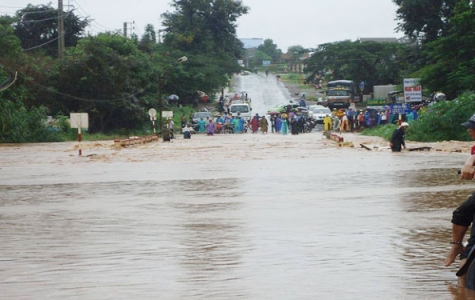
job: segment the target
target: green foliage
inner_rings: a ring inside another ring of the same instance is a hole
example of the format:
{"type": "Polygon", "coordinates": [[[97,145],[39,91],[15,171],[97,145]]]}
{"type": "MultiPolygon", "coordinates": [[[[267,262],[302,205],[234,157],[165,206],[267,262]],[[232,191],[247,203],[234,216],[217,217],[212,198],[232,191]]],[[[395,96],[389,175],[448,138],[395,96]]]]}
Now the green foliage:
{"type": "MultiPolygon", "coordinates": [[[[166,28],[167,33],[164,39],[164,43],[167,48],[186,52],[192,55],[203,55],[209,58],[216,57],[227,58],[221,68],[225,70],[227,74],[235,73],[238,68],[237,60],[243,55],[242,43],[236,38],[236,22],[239,17],[247,13],[249,9],[247,6],[243,6],[241,1],[235,0],[174,0],[171,5],[175,8],[175,13],[168,12],[162,15],[164,19],[163,24],[166,28]]],[[[204,63],[210,63],[208,58],[204,63]]]]}
{"type": "MultiPolygon", "coordinates": [[[[408,36],[415,39],[420,39],[424,43],[434,41],[440,36],[444,36],[448,28],[447,20],[451,17],[456,4],[463,1],[457,0],[393,0],[394,3],[399,6],[397,13],[397,18],[401,21],[397,28],[408,36]]],[[[468,5],[469,1],[465,1],[468,5]]]]}
{"type": "MultiPolygon", "coordinates": [[[[265,39],[263,44],[256,49],[260,52],[266,54],[264,55],[267,55],[262,57],[266,59],[261,59],[264,60],[271,60],[271,63],[274,64],[280,63],[282,52],[281,50],[277,48],[277,44],[274,44],[272,39],[265,39]]],[[[260,62],[262,66],[262,61],[260,62]]]]}
{"type": "MultiPolygon", "coordinates": [[[[50,5],[30,5],[18,11],[15,18],[0,17],[0,65],[0,88],[2,82],[11,82],[12,74],[18,71],[19,76],[15,84],[2,92],[1,99],[13,103],[21,116],[22,122],[37,122],[36,113],[52,115],[62,112],[67,115],[72,112],[88,112],[90,126],[87,134],[102,132],[125,132],[130,135],[137,131],[150,130],[147,112],[150,108],[158,109],[160,94],[165,106],[167,95],[179,94],[181,104],[196,103],[198,91],[204,91],[211,98],[229,84],[230,78],[242,69],[236,61],[244,54],[242,44],[236,37],[236,19],[250,10],[238,0],[175,0],[172,4],[176,11],[164,14],[165,37],[157,44],[155,38],[155,29],[149,23],[142,37],[134,36],[128,39],[114,33],[101,33],[96,36],[81,37],[88,20],[80,20],[71,12],[65,16],[66,51],[62,60],[56,59],[57,43],[52,42],[58,37],[57,26],[58,11],[50,5]],[[179,64],[177,59],[186,55],[189,61],[179,64]],[[36,22],[46,18],[46,22],[36,22]],[[33,51],[21,51],[29,48],[33,51]]],[[[52,137],[44,137],[41,130],[34,135],[18,134],[6,117],[2,119],[4,141],[30,141],[74,138],[73,130],[64,129],[59,120],[45,132],[54,132],[52,137]]]]}
{"type": "Polygon", "coordinates": [[[156,73],[151,64],[150,57],[139,51],[136,44],[132,41],[117,35],[107,34],[100,35],[83,39],[77,47],[68,49],[64,59],[60,63],[57,76],[60,83],[59,89],[74,97],[65,96],[58,99],[60,103],[68,102],[67,107],[60,107],[60,109],[68,112],[88,112],[90,120],[90,132],[115,130],[124,127],[132,128],[146,118],[145,108],[141,106],[137,97],[140,93],[156,81],[155,77],[156,73]]]}
{"type": "Polygon", "coordinates": [[[469,141],[471,140],[464,127],[459,125],[469,119],[475,113],[475,95],[471,93],[467,93],[452,101],[442,101],[423,109],[420,114],[418,120],[412,123],[408,130],[412,140],[427,142],[437,141],[452,140],[469,141]]]}
{"type": "Polygon", "coordinates": [[[456,7],[448,23],[450,27],[445,35],[432,42],[428,43],[424,53],[427,57],[428,61],[427,65],[423,67],[420,73],[424,86],[428,86],[431,90],[436,90],[443,91],[448,97],[448,99],[453,99],[459,95],[466,91],[475,91],[475,76],[472,71],[475,65],[475,7],[471,6],[468,1],[461,1],[456,7]]]}
{"type": "MultiPolygon", "coordinates": [[[[16,16],[18,20],[14,27],[15,33],[20,39],[22,44],[22,48],[26,50],[35,50],[44,51],[49,55],[56,56],[58,52],[58,44],[53,42],[58,38],[58,10],[52,7],[51,3],[47,5],[39,5],[35,6],[30,4],[24,9],[17,11],[16,16]]],[[[78,16],[74,15],[73,11],[64,12],[65,45],[68,47],[76,45],[85,28],[88,24],[88,19],[80,20],[78,16]]]]}
{"type": "Polygon", "coordinates": [[[329,43],[320,45],[312,56],[308,60],[308,67],[305,71],[314,74],[326,74],[330,69],[331,71],[329,80],[349,79],[356,82],[365,81],[365,93],[372,92],[373,85],[396,84],[400,81],[401,75],[399,66],[406,58],[404,55],[406,50],[409,46],[397,43],[385,43],[350,41],[343,41],[341,42],[329,43]]]}
{"type": "Polygon", "coordinates": [[[7,143],[38,142],[45,142],[62,141],[64,137],[60,134],[68,127],[63,124],[61,128],[49,125],[45,122],[47,120],[45,107],[33,108],[27,110],[22,102],[14,102],[6,100],[2,100],[0,103],[0,142],[7,143]]]}
{"type": "MultiPolygon", "coordinates": [[[[431,142],[455,140],[462,141],[470,141],[471,139],[465,128],[460,125],[471,117],[475,112],[475,94],[471,93],[467,93],[452,101],[442,101],[428,107],[425,107],[419,110],[419,119],[411,121],[406,133],[406,139],[409,140],[423,142],[431,142]]],[[[393,131],[398,126],[391,124],[367,129],[362,132],[362,135],[379,136],[389,140],[393,131]]]]}
{"type": "MultiPolygon", "coordinates": [[[[361,135],[374,136],[379,136],[389,141],[391,137],[393,132],[397,127],[397,125],[391,124],[386,124],[388,125],[383,125],[366,129],[362,131],[361,135]]],[[[405,135],[409,136],[409,132],[405,135]]]]}

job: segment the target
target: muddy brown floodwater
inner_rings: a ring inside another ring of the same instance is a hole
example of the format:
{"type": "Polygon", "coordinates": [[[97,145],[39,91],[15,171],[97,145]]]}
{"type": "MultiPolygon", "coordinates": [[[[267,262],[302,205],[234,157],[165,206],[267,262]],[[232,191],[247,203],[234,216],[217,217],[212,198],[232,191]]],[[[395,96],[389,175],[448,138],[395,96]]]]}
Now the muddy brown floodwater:
{"type": "MultiPolygon", "coordinates": [[[[194,135],[191,140],[177,139],[172,143],[157,142],[116,150],[110,142],[83,143],[83,157],[78,157],[75,143],[0,146],[0,240],[1,246],[0,299],[354,299],[455,299],[457,292],[450,292],[455,282],[454,267],[444,268],[442,262],[449,247],[451,211],[474,187],[459,180],[455,172],[467,156],[462,153],[430,152],[406,152],[401,154],[342,147],[314,132],[297,136],[272,134],[218,135],[214,136],[194,135]]],[[[349,134],[347,140],[361,137],[349,134]]]]}
{"type": "MultiPolygon", "coordinates": [[[[171,143],[155,142],[116,150],[109,141],[83,143],[83,156],[79,157],[76,143],[0,145],[0,299],[356,299],[466,299],[465,294],[456,289],[455,265],[445,269],[442,263],[449,248],[452,210],[473,190],[473,183],[460,181],[456,173],[468,154],[441,151],[392,153],[386,150],[367,151],[361,148],[338,147],[336,143],[322,138],[322,133],[317,131],[296,136],[275,134],[195,135],[188,141],[179,137],[171,143]]],[[[381,141],[352,134],[344,134],[347,141],[377,143],[381,141]]]]}

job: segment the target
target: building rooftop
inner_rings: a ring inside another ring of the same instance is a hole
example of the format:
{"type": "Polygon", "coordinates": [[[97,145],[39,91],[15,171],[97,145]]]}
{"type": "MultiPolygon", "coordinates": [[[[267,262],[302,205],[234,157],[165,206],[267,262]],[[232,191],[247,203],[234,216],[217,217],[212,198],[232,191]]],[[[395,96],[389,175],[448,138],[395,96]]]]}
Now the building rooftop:
{"type": "Polygon", "coordinates": [[[367,37],[365,38],[359,38],[358,40],[362,42],[370,42],[387,43],[396,43],[398,42],[398,38],[386,37],[377,37],[369,38],[371,37],[367,37]]]}

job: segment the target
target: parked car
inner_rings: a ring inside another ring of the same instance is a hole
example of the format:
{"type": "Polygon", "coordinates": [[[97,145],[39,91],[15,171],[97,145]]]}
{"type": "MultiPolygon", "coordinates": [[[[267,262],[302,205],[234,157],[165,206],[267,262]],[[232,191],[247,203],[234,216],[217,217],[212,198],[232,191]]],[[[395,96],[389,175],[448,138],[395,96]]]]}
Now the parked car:
{"type": "Polygon", "coordinates": [[[293,102],[284,102],[286,103],[282,103],[270,108],[268,111],[268,113],[274,113],[276,112],[281,113],[286,112],[288,106],[290,105],[290,108],[291,110],[296,108],[300,106],[299,103],[293,102]]]}
{"type": "Polygon", "coordinates": [[[199,112],[195,112],[193,115],[193,123],[195,123],[201,119],[202,117],[205,121],[208,118],[213,118],[212,114],[208,111],[201,111],[199,112]]]}
{"type": "Polygon", "coordinates": [[[323,124],[323,120],[327,114],[328,115],[330,116],[332,115],[331,110],[327,107],[322,106],[318,105],[314,105],[309,108],[312,118],[316,120],[317,123],[323,124]]]}

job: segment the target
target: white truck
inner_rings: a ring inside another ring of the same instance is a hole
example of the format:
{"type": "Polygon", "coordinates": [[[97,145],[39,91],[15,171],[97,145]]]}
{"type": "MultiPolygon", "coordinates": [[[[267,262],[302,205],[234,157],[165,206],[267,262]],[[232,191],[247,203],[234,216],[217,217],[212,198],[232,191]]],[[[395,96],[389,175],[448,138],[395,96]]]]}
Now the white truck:
{"type": "Polygon", "coordinates": [[[388,93],[398,90],[396,85],[381,85],[379,86],[374,86],[373,89],[373,99],[387,99],[388,97],[388,93]]]}
{"type": "Polygon", "coordinates": [[[241,118],[242,118],[246,121],[250,121],[252,114],[252,109],[250,103],[246,101],[237,100],[233,100],[230,106],[230,112],[232,116],[236,116],[239,114],[241,118]]]}

